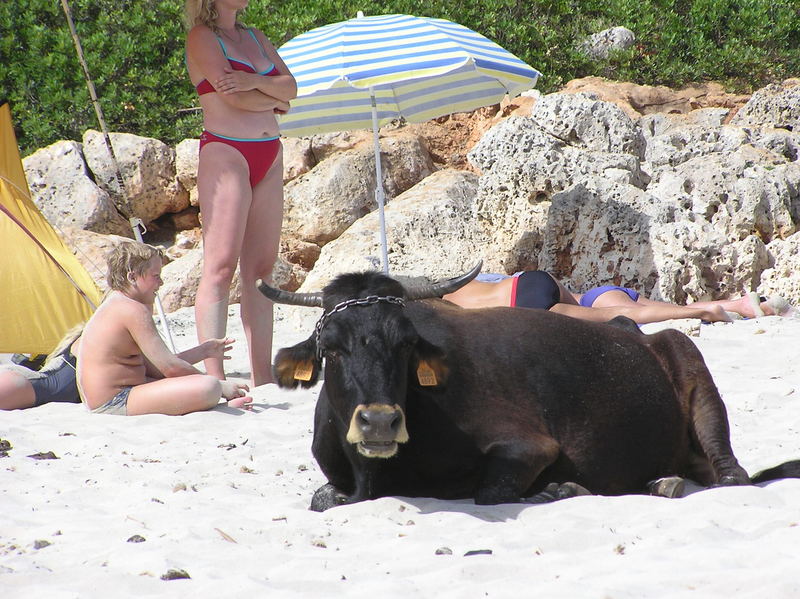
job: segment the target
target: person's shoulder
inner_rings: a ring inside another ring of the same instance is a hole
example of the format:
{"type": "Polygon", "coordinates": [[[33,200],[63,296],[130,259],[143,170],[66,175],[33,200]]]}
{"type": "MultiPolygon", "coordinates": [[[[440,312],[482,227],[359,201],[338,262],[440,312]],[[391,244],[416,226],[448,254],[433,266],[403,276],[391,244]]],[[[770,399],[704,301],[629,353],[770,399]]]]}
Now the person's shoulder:
{"type": "Polygon", "coordinates": [[[104,302],[102,307],[106,313],[112,313],[121,316],[136,316],[142,313],[150,314],[149,308],[141,302],[129,297],[120,291],[115,291],[110,293],[104,302]]]}
{"type": "Polygon", "coordinates": [[[202,24],[198,24],[191,27],[187,33],[187,43],[195,43],[193,42],[203,43],[216,38],[216,35],[212,29],[206,25],[202,24]]]}

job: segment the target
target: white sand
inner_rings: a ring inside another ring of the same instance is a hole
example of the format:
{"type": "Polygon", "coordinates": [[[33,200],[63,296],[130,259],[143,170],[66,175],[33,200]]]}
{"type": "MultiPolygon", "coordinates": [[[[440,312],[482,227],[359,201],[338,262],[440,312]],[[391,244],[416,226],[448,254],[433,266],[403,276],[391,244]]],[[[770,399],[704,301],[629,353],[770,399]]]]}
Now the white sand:
{"type": "MultiPolygon", "coordinates": [[[[313,406],[319,390],[289,392],[266,386],[254,390],[256,408],[250,412],[225,408],[183,417],[150,416],[125,418],[87,414],[81,406],[55,404],[25,411],[0,413],[0,437],[14,444],[9,457],[0,458],[0,596],[8,598],[127,597],[440,597],[457,599],[482,597],[701,598],[715,597],[800,598],[800,480],[786,480],[755,487],[712,489],[675,500],[643,496],[578,498],[547,505],[474,506],[471,501],[389,498],[337,508],[321,514],[307,510],[313,490],[325,482],[310,452],[313,406]],[[159,578],[170,569],[184,569],[192,579],[164,581],[159,578]],[[60,460],[34,460],[27,455],[52,450],[60,460]],[[464,555],[472,550],[491,550],[492,554],[464,555]],[[128,542],[133,535],[140,535],[144,542],[128,542]]],[[[800,456],[800,321],[770,317],[727,324],[702,325],[698,342],[729,408],[734,450],[749,473],[800,456]]],[[[176,342],[181,349],[193,344],[194,332],[190,309],[173,314],[176,342]]],[[[292,344],[307,336],[284,320],[278,323],[276,347],[292,344]]],[[[230,368],[247,373],[243,337],[233,307],[233,334],[241,339],[230,368]]]]}

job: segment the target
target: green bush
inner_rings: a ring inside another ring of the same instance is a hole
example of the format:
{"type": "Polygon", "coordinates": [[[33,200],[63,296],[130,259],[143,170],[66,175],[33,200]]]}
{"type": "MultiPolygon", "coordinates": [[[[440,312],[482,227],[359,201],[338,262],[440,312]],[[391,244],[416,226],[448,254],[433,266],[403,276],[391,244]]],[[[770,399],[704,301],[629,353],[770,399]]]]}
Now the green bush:
{"type": "MultiPolygon", "coordinates": [[[[359,9],[367,15],[401,13],[440,17],[456,21],[489,37],[544,73],[538,87],[544,92],[556,91],[572,78],[594,75],[644,84],[678,87],[694,82],[718,80],[733,91],[745,93],[787,77],[800,75],[800,15],[796,0],[488,0],[473,2],[398,0],[391,2],[367,0],[285,0],[277,4],[252,0],[244,21],[263,30],[277,46],[310,28],[354,17],[359,9]],[[637,45],[601,61],[590,60],[578,50],[578,43],[588,35],[613,26],[626,26],[636,34],[637,45]]],[[[197,99],[185,73],[181,0],[68,0],[109,130],[155,137],[171,144],[200,134],[201,118],[195,110],[197,99]]],[[[24,155],[60,139],[80,139],[85,129],[100,128],[59,0],[25,0],[24,11],[17,0],[0,2],[0,99],[11,103],[18,138],[24,155]]]]}

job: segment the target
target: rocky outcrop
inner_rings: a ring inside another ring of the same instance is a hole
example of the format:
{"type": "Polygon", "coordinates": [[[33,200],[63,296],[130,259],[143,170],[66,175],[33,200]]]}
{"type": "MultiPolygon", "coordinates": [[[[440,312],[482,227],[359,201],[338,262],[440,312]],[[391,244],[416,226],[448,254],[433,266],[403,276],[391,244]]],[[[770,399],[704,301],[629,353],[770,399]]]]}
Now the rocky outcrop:
{"type": "Polygon", "coordinates": [[[83,151],[87,165],[99,187],[116,200],[117,205],[125,216],[140,218],[146,225],[166,213],[180,212],[189,206],[189,195],[176,177],[175,150],[158,140],[120,133],[111,133],[109,137],[119,170],[115,166],[102,134],[89,129],[83,136],[83,151]]]}
{"type": "MultiPolygon", "coordinates": [[[[473,217],[475,196],[477,191],[477,175],[463,171],[443,170],[435,173],[393,200],[385,209],[386,232],[391,271],[410,275],[416,273],[433,277],[448,276],[456,264],[476,262],[484,246],[473,217]]],[[[318,290],[334,276],[342,272],[365,270],[382,270],[382,261],[378,213],[374,211],[348,228],[346,232],[323,248],[318,259],[301,287],[301,291],[318,290]]]]}
{"type": "Polygon", "coordinates": [[[749,96],[727,93],[720,84],[712,82],[694,85],[678,90],[663,86],[638,85],[633,83],[613,81],[599,77],[587,77],[569,81],[561,93],[590,93],[602,101],[614,103],[633,119],[644,115],[661,113],[670,115],[687,114],[702,108],[712,108],[724,113],[727,119],[749,100],[749,96]]]}
{"type": "Polygon", "coordinates": [[[740,126],[759,125],[783,129],[800,133],[800,78],[793,78],[778,84],[773,84],[755,92],[748,102],[737,114],[731,123],[740,126]]]}
{"type": "Polygon", "coordinates": [[[728,296],[757,289],[763,293],[779,292],[777,282],[789,267],[788,252],[774,253],[785,244],[771,244],[794,235],[800,223],[800,164],[797,151],[798,135],[763,123],[742,127],[702,118],[695,120],[666,115],[609,121],[608,112],[596,104],[591,110],[581,110],[589,99],[580,94],[551,100],[548,95],[537,102],[529,118],[508,119],[488,132],[470,155],[481,172],[477,204],[490,240],[507,251],[501,263],[507,273],[522,267],[547,269],[576,291],[604,283],[624,284],[642,290],[651,297],[679,302],[728,296]],[[536,115],[545,111],[556,124],[545,127],[536,115]],[[778,264],[778,274],[763,275],[772,264],[778,264]],[[572,126],[557,121],[567,113],[572,126]],[[628,145],[608,143],[616,136],[628,145]],[[609,161],[621,156],[627,159],[616,165],[609,161]],[[632,127],[641,133],[638,145],[632,127]]]}
{"type": "MultiPolygon", "coordinates": [[[[390,274],[441,278],[466,270],[483,258],[485,272],[511,273],[532,267],[548,270],[576,292],[605,282],[635,287],[648,297],[679,302],[726,297],[754,289],[764,295],[779,293],[800,304],[800,133],[797,129],[799,79],[762,89],[750,98],[728,94],[713,83],[678,91],[589,78],[569,83],[563,93],[542,96],[535,92],[502,105],[411,126],[394,125],[381,130],[381,161],[387,200],[385,213],[390,274]]],[[[339,272],[382,268],[378,217],[375,200],[375,160],[370,130],[284,140],[285,217],[275,284],[287,289],[318,290],[339,272]]],[[[168,310],[192,304],[200,270],[201,253],[196,204],[197,140],[185,140],[171,153],[156,141],[115,136],[126,175],[137,198],[126,205],[156,230],[194,228],[176,235],[167,252],[172,262],[164,270],[164,303],[168,310]]],[[[129,235],[130,228],[113,208],[114,190],[94,134],[92,143],[60,142],[27,158],[24,165],[37,202],[50,220],[81,230],[129,235]]],[[[106,246],[107,235],[70,232],[69,247],[106,246]]],[[[238,302],[238,277],[229,299],[238,302]]],[[[280,317],[296,317],[290,308],[280,317]]]]}
{"type": "MultiPolygon", "coordinates": [[[[162,278],[164,282],[159,294],[165,312],[171,312],[187,306],[193,306],[202,270],[202,245],[188,251],[178,258],[166,264],[162,270],[162,278]]],[[[284,288],[292,288],[292,266],[280,257],[277,261],[271,277],[271,284],[284,288]]],[[[232,281],[228,299],[230,303],[239,303],[241,296],[241,281],[238,267],[232,281]]]]}
{"type": "Polygon", "coordinates": [[[96,184],[87,168],[82,149],[82,144],[71,141],[60,141],[39,150],[24,159],[23,163],[32,199],[51,224],[57,227],[73,227],[106,234],[130,234],[130,226],[117,210],[109,194],[96,184]]]}
{"type": "MultiPolygon", "coordinates": [[[[285,185],[284,228],[290,236],[322,246],[341,235],[350,225],[376,208],[375,187],[376,175],[374,149],[371,143],[361,143],[357,147],[328,155],[310,171],[285,185]]],[[[383,170],[383,184],[387,202],[433,172],[433,164],[424,144],[418,137],[410,135],[399,135],[383,140],[381,147],[381,162],[383,170]]]]}

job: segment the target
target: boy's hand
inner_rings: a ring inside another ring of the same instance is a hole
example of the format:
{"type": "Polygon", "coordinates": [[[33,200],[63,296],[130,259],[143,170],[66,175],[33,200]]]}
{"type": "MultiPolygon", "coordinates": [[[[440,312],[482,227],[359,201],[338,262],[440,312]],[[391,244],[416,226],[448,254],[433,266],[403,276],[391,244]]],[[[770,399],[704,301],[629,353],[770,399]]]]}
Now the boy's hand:
{"type": "Polygon", "coordinates": [[[206,358],[214,358],[226,360],[231,358],[227,354],[232,348],[235,339],[231,338],[225,338],[223,339],[211,339],[202,343],[203,350],[206,358]]]}

